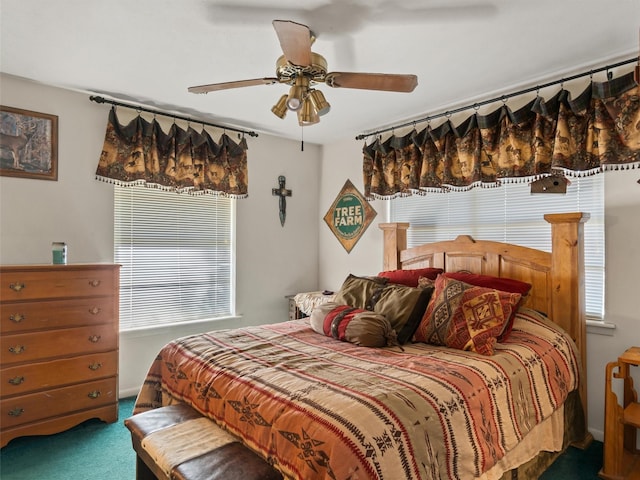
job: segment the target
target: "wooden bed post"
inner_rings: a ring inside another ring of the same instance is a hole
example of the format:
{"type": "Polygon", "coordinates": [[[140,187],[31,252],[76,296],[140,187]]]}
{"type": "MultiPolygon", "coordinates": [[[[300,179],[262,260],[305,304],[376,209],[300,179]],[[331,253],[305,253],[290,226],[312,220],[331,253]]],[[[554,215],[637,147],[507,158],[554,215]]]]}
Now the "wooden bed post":
{"type": "MultiPolygon", "coordinates": [[[[591,216],[587,213],[579,212],[575,213],[555,214],[544,214],[545,220],[551,224],[552,238],[552,274],[551,283],[552,307],[551,318],[565,329],[576,343],[579,352],[583,374],[583,380],[580,386],[580,392],[586,423],[588,419],[587,405],[586,358],[586,317],[584,275],[584,224],[591,216]]],[[[591,436],[588,432],[584,442],[590,443],[591,436]]]]}
{"type": "Polygon", "coordinates": [[[383,231],[383,270],[385,271],[401,269],[400,260],[400,251],[407,249],[407,230],[409,227],[409,223],[403,222],[397,222],[395,223],[385,223],[379,224],[379,228],[383,231]]]}

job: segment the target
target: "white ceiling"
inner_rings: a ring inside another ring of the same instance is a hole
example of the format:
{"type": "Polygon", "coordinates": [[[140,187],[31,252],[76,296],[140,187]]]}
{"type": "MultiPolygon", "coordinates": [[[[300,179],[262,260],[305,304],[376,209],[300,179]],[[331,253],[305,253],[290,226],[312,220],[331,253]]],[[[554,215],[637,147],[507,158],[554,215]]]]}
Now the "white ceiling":
{"type": "MultiPolygon", "coordinates": [[[[304,128],[304,141],[322,144],[356,136],[363,132],[440,112],[580,72],[639,55],[640,0],[258,0],[0,0],[0,71],[44,83],[140,104],[216,123],[224,123],[293,139],[302,137],[294,114],[280,120],[269,111],[281,95],[289,90],[287,85],[262,85],[198,95],[187,93],[188,86],[275,76],[275,60],[282,54],[271,20],[277,19],[293,20],[308,25],[318,37],[312,49],[325,57],[331,71],[417,74],[420,85],[410,94],[320,87],[333,108],[318,124],[304,128]]],[[[2,104],[11,105],[11,98],[2,98],[2,104]]]]}

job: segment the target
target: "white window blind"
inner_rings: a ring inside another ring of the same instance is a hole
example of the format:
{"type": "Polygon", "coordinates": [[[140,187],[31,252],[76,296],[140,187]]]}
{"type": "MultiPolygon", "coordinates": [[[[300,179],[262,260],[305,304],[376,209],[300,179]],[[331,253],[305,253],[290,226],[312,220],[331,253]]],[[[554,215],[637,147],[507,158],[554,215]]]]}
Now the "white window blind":
{"type": "Polygon", "coordinates": [[[208,195],[194,196],[142,187],[115,187],[114,200],[114,261],[121,264],[120,309],[120,330],[130,330],[223,317],[234,314],[234,199],[208,195]]]}
{"type": "Polygon", "coordinates": [[[542,218],[545,213],[587,212],[591,218],[584,224],[585,240],[585,291],[587,316],[593,320],[603,320],[604,307],[604,174],[580,178],[572,178],[566,194],[530,194],[529,183],[507,183],[497,188],[477,188],[463,192],[429,193],[424,196],[403,197],[392,200],[390,207],[390,221],[395,222],[410,222],[407,240],[409,247],[429,242],[454,239],[457,235],[468,234],[478,239],[489,240],[518,244],[551,252],[551,226],[542,218]]]}

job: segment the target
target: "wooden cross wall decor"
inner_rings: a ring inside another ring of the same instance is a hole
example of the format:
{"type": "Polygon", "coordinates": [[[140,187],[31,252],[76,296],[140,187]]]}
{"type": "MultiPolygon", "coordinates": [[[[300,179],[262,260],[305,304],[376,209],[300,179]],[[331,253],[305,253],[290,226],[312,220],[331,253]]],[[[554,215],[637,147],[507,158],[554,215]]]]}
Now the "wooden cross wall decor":
{"type": "Polygon", "coordinates": [[[286,189],[285,186],[286,180],[285,176],[280,175],[278,178],[279,188],[272,188],[272,196],[279,196],[279,215],[281,226],[284,226],[285,221],[286,217],[286,197],[292,197],[292,190],[286,189]]]}

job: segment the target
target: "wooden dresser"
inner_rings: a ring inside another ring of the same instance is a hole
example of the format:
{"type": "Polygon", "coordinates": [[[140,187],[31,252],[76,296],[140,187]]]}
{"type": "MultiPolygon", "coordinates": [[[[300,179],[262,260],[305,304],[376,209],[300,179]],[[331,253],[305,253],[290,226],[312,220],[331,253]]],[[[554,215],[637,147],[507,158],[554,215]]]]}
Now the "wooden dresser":
{"type": "Polygon", "coordinates": [[[0,369],[0,448],[18,436],[58,433],[93,417],[108,422],[115,422],[118,418],[118,358],[119,266],[108,264],[70,264],[63,265],[0,266],[0,342],[1,346],[0,369]]]}

